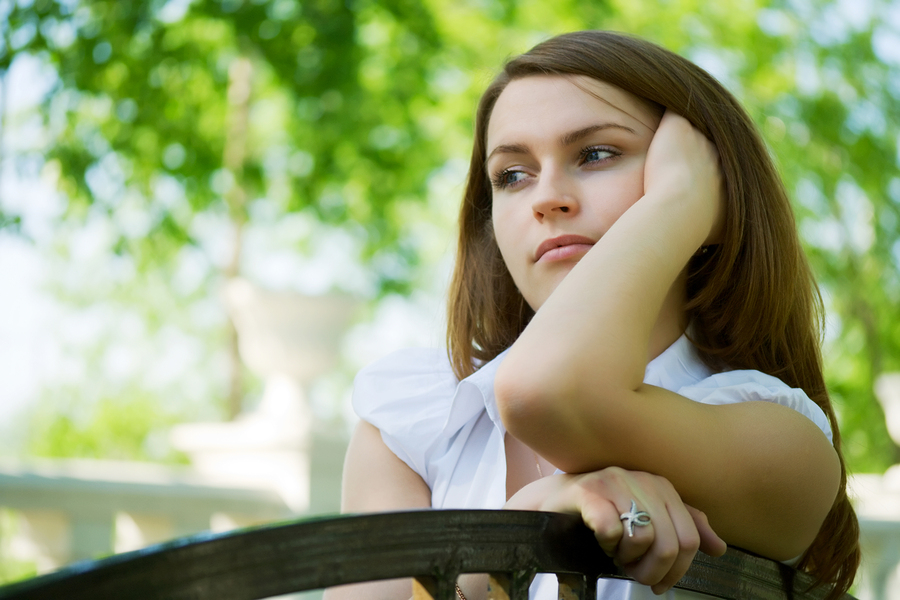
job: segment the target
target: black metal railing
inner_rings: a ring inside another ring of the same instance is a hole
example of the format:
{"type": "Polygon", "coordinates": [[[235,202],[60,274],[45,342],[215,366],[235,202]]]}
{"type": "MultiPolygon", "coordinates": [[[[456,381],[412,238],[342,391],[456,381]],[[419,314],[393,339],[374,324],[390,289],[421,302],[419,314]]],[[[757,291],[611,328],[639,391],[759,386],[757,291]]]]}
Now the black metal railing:
{"type": "MultiPolygon", "coordinates": [[[[578,517],[552,513],[516,511],[444,510],[372,514],[307,520],[220,534],[200,534],[137,551],[72,565],[56,572],[0,588],[2,600],[250,600],[350,583],[407,577],[416,578],[419,597],[446,600],[455,599],[454,583],[460,573],[491,573],[492,598],[527,599],[527,588],[535,573],[557,573],[560,584],[560,598],[594,599],[597,577],[627,578],[600,549],[593,536],[578,517]]],[[[812,578],[779,563],[731,548],[724,556],[716,559],[700,553],[677,587],[719,598],[766,600],[821,600],[828,588],[811,588],[812,578]]]]}

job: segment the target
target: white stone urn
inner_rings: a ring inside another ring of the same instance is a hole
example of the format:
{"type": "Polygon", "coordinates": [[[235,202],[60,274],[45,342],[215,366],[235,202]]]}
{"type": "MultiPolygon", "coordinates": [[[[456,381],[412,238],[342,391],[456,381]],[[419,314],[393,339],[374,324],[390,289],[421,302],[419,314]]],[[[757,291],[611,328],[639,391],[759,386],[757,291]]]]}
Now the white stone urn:
{"type": "Polygon", "coordinates": [[[258,406],[229,422],[189,423],[175,426],[170,433],[173,446],[189,455],[195,468],[203,474],[228,484],[275,489],[294,512],[301,513],[309,508],[311,414],[305,399],[305,390],[314,379],[336,366],[339,357],[340,343],[358,302],[344,295],[308,296],[299,293],[263,290],[243,279],[236,278],[229,281],[223,289],[223,298],[238,333],[240,355],[248,367],[264,379],[264,390],[258,406]]]}

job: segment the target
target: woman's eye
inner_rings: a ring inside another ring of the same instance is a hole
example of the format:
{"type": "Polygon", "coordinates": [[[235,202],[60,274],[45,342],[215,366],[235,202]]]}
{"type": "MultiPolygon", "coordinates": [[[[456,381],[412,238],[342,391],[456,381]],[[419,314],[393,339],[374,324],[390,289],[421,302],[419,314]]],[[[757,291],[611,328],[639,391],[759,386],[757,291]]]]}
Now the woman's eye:
{"type": "Polygon", "coordinates": [[[497,189],[504,189],[514,185],[525,179],[527,175],[523,171],[508,169],[509,170],[504,170],[496,174],[493,179],[493,186],[497,189]]]}
{"type": "Polygon", "coordinates": [[[612,148],[604,147],[592,147],[582,150],[581,157],[582,164],[599,163],[621,154],[622,153],[612,148]]]}

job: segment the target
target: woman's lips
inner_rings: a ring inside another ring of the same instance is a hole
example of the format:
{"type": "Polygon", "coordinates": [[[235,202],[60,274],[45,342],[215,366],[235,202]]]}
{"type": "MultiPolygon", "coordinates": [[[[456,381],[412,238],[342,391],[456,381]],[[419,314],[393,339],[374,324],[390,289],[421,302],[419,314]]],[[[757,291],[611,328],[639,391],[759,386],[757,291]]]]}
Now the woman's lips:
{"type": "Polygon", "coordinates": [[[535,253],[535,262],[541,261],[546,262],[564,260],[576,255],[584,254],[593,246],[595,242],[589,238],[577,235],[565,235],[546,240],[539,245],[535,253]]]}

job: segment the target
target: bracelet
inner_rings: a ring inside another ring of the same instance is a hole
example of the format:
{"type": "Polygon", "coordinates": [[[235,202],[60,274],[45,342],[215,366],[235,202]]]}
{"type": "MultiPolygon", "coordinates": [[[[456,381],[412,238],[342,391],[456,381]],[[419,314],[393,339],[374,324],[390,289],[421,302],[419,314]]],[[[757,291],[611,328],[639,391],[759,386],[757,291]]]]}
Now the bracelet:
{"type": "Polygon", "coordinates": [[[463,593],[458,584],[456,584],[455,589],[459,600],[467,600],[466,596],[463,593]]]}

